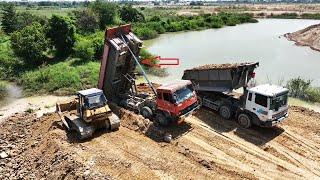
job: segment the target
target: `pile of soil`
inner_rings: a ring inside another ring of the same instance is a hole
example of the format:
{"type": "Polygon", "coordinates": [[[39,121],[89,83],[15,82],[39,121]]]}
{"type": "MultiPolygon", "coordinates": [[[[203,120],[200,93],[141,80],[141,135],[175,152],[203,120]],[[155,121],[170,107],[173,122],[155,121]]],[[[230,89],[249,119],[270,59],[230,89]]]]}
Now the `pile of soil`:
{"type": "Polygon", "coordinates": [[[190,69],[191,70],[203,70],[218,69],[234,69],[240,67],[238,66],[243,66],[248,64],[252,64],[253,63],[249,63],[245,62],[246,63],[233,63],[217,64],[208,64],[200,66],[190,69]]]}
{"type": "Polygon", "coordinates": [[[56,127],[53,122],[52,116],[46,116],[40,119],[33,114],[19,114],[9,118],[8,120],[0,125],[0,151],[4,156],[0,158],[0,179],[12,179],[16,178],[25,179],[39,179],[43,178],[54,179],[65,179],[63,178],[75,179],[83,176],[83,165],[75,161],[69,151],[65,151],[61,143],[66,142],[66,136],[61,130],[57,135],[56,127]]]}
{"type": "Polygon", "coordinates": [[[320,138],[320,113],[296,106],[289,108],[289,118],[276,127],[270,128],[253,127],[249,129],[241,128],[234,120],[227,121],[223,119],[216,113],[206,109],[201,109],[191,117],[187,118],[183,124],[169,127],[162,127],[154,126],[153,122],[127,110],[111,105],[112,110],[121,118],[121,128],[117,131],[98,131],[93,138],[82,142],[77,141],[73,135],[66,132],[62,126],[57,114],[47,114],[38,119],[35,114],[17,114],[5,120],[0,126],[0,179],[115,179],[218,179],[317,179],[320,175],[320,154],[319,150],[320,138]],[[173,139],[171,143],[163,143],[163,136],[168,133],[172,134],[173,139]]]}
{"type": "Polygon", "coordinates": [[[294,41],[296,45],[301,46],[308,46],[312,49],[315,50],[320,51],[320,24],[314,24],[316,25],[312,25],[306,28],[292,33],[288,33],[284,35],[288,40],[293,41],[294,41]]]}
{"type": "MultiPolygon", "coordinates": [[[[150,86],[148,85],[150,84],[145,83],[141,83],[137,85],[137,91],[141,93],[143,92],[144,93],[150,94],[154,94],[150,86]]],[[[152,83],[153,87],[156,89],[160,86],[162,85],[156,83],[152,83]]]]}

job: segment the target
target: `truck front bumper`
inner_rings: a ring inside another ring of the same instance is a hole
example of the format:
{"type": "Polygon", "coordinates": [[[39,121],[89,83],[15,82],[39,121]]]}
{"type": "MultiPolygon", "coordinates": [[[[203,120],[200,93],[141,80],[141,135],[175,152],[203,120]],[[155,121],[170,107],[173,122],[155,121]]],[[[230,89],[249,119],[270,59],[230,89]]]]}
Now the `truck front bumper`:
{"type": "Polygon", "coordinates": [[[280,123],[285,120],[288,116],[288,113],[285,114],[285,115],[276,119],[270,120],[264,121],[266,122],[262,122],[261,121],[260,126],[265,127],[272,127],[280,123]]]}
{"type": "Polygon", "coordinates": [[[194,104],[187,109],[187,110],[183,112],[181,113],[183,114],[179,115],[179,119],[183,119],[187,117],[193,113],[194,111],[198,110],[201,106],[197,103],[194,104]]]}

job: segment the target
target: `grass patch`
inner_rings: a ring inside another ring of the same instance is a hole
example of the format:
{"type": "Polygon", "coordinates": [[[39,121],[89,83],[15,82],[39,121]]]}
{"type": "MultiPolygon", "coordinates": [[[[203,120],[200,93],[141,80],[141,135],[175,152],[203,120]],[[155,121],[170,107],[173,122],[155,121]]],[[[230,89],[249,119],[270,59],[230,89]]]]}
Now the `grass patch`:
{"type": "Polygon", "coordinates": [[[100,67],[100,62],[88,62],[81,65],[76,66],[72,65],[77,59],[73,59],[68,61],[58,63],[53,65],[49,65],[45,67],[30,71],[22,74],[20,79],[20,83],[25,89],[27,95],[34,93],[51,93],[59,95],[66,95],[73,94],[80,89],[84,89],[94,87],[97,85],[100,67]]]}
{"type": "Polygon", "coordinates": [[[46,7],[36,7],[32,8],[28,7],[17,6],[17,12],[29,12],[35,15],[48,17],[49,18],[54,14],[66,16],[73,11],[81,8],[69,8],[51,7],[52,6],[46,7]]]}

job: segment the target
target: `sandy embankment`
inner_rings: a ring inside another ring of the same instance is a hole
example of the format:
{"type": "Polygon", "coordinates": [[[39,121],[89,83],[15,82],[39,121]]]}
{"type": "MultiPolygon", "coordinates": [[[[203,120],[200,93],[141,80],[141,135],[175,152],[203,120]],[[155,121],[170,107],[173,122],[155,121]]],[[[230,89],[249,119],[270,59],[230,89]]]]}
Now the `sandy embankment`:
{"type": "Polygon", "coordinates": [[[291,33],[289,33],[285,34],[285,37],[289,40],[293,41],[297,44],[295,45],[304,46],[308,46],[312,49],[318,51],[320,51],[320,24],[314,24],[316,25],[312,25],[304,29],[291,33]]]}

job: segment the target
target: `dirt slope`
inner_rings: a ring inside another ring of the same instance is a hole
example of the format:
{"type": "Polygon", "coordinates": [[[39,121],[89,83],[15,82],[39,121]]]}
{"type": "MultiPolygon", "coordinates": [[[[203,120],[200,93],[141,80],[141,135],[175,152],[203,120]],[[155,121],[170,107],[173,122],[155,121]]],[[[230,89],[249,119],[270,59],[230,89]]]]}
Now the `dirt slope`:
{"type": "Polygon", "coordinates": [[[320,142],[320,114],[298,107],[290,107],[290,118],[278,127],[267,129],[255,127],[248,129],[241,128],[233,121],[222,120],[218,115],[203,108],[193,116],[187,119],[185,124],[168,128],[155,127],[151,122],[142,117],[123,110],[117,111],[121,116],[121,126],[119,131],[113,132],[99,132],[93,140],[78,143],[72,135],[66,134],[58,122],[58,117],[54,114],[50,114],[41,118],[37,118],[33,115],[29,114],[12,117],[0,125],[0,153],[5,152],[10,156],[0,160],[0,179],[9,179],[22,177],[26,178],[71,179],[78,178],[99,179],[103,178],[108,179],[204,179],[237,179],[241,178],[248,179],[315,179],[320,178],[320,154],[319,150],[320,142]],[[166,133],[170,133],[174,140],[170,143],[161,142],[166,133]]]}
{"type": "Polygon", "coordinates": [[[303,46],[309,46],[310,48],[315,50],[320,51],[320,24],[314,24],[316,25],[312,25],[304,29],[291,33],[289,33],[285,34],[285,37],[289,40],[296,42],[296,45],[303,46]]]}

